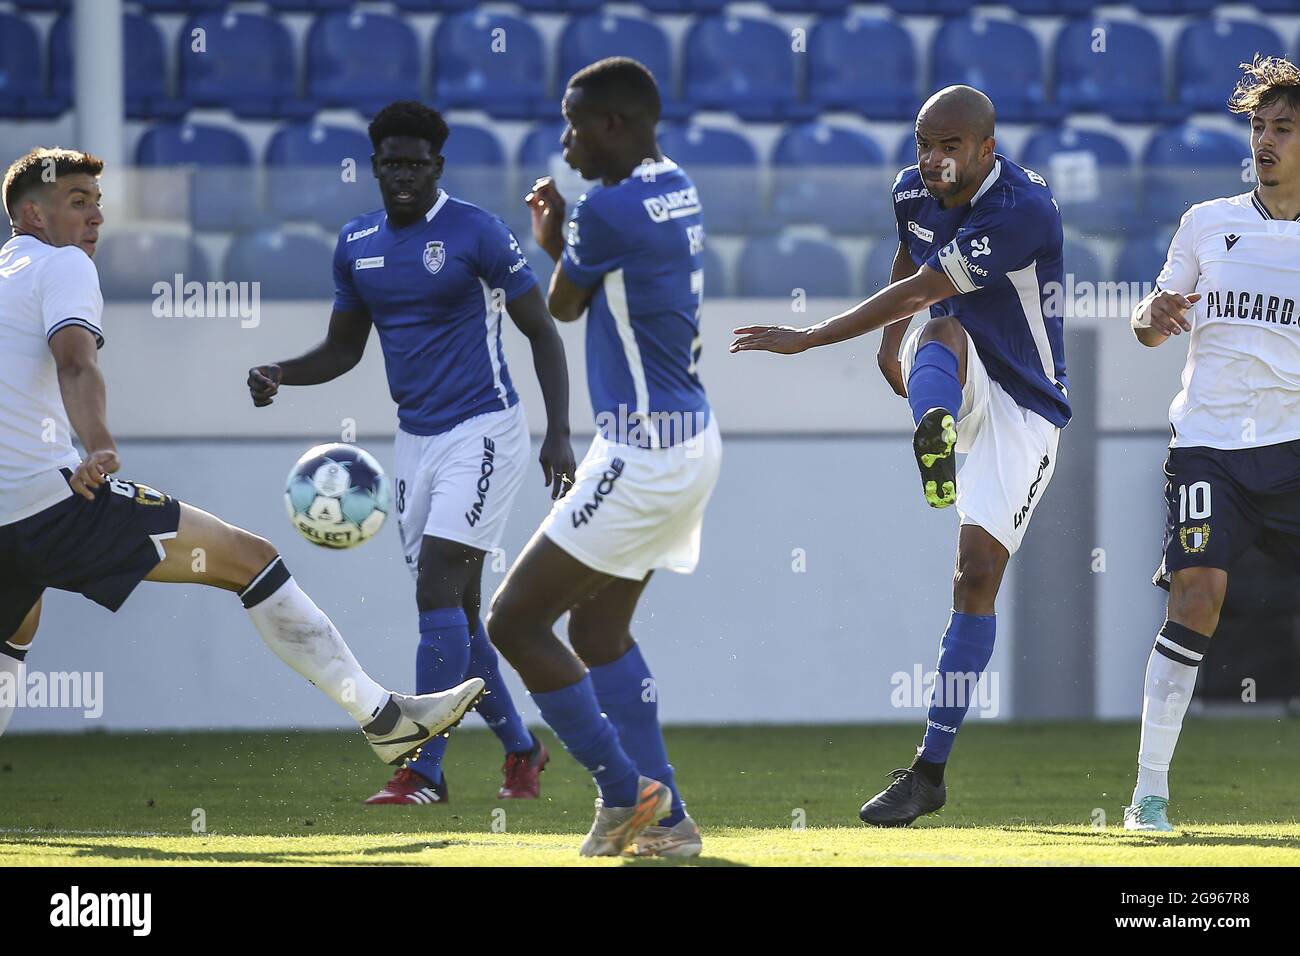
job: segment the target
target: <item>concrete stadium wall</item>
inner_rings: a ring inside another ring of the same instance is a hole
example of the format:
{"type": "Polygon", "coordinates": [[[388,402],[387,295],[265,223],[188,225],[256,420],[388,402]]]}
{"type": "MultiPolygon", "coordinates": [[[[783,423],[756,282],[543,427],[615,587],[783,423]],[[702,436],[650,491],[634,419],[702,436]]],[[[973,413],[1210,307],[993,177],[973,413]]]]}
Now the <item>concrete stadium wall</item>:
{"type": "MultiPolygon", "coordinates": [[[[891,394],[875,368],[876,336],[797,357],[727,354],[731,327],[752,323],[805,324],[851,303],[814,301],[799,315],[785,302],[732,300],[707,305],[703,373],[726,437],[725,467],[706,522],[703,562],[693,577],[661,573],[649,588],[635,630],[659,679],[662,715],[669,723],[923,721],[922,698],[897,677],[931,669],[948,610],[956,515],[930,512],[916,492],[906,404],[891,394]]],[[[253,410],[243,383],[248,366],[296,354],[324,334],[328,304],[264,303],[255,328],[233,319],[160,319],[142,303],[108,307],[102,360],[109,386],[110,418],[123,450],[123,475],[149,483],[273,539],[302,585],[331,615],[371,673],[394,688],[410,689],[416,640],[412,581],[400,557],[395,521],[355,552],[325,552],[298,538],[284,516],[281,494],[285,473],[308,444],[338,438],[344,419],[355,420],[359,441],[389,466],[394,415],[376,342],[355,372],[327,386],[286,390],[272,408],[253,410]]],[[[986,709],[991,720],[1017,716],[1015,668],[1032,666],[1033,683],[1085,682],[1093,716],[1133,718],[1139,707],[1143,664],[1164,611],[1149,576],[1158,557],[1165,413],[1184,356],[1182,342],[1149,352],[1133,342],[1124,319],[1074,323],[1096,330],[1096,438],[1062,462],[1038,518],[1072,488],[1070,472],[1088,470],[1096,481],[1095,537],[1083,553],[1102,553],[1102,566],[1084,561],[1076,579],[1044,581],[1015,561],[999,607],[999,643],[991,667],[999,691],[986,709]],[[1091,650],[1085,655],[1058,653],[1080,604],[1091,601],[1091,650]],[[1043,588],[1062,593],[1059,628],[1043,588]],[[1031,600],[1029,621],[1016,608],[1031,600]]],[[[91,723],[77,709],[35,709],[16,715],[11,731],[266,726],[342,726],[338,712],[264,648],[233,595],[208,589],[144,584],[117,616],[73,595],[50,593],[29,670],[103,672],[104,715],[91,723]]],[[[521,494],[503,546],[507,563],[516,554],[548,507],[539,471],[521,494]]],[[[542,408],[525,340],[510,328],[506,350],[535,434],[543,428],[542,408]]],[[[575,451],[581,456],[589,433],[580,326],[563,329],[572,369],[575,451]]],[[[485,596],[493,593],[505,568],[501,561],[485,578],[485,596]]],[[[514,681],[526,715],[537,713],[514,681]]]]}

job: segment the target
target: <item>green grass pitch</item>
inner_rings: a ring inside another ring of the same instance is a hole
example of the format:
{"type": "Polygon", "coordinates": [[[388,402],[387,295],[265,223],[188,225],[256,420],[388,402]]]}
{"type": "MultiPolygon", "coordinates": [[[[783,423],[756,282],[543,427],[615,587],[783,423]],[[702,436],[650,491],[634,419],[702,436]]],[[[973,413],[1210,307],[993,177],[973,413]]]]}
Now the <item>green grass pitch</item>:
{"type": "MultiPolygon", "coordinates": [[[[666,736],[689,806],[706,834],[702,865],[1299,865],[1300,720],[1189,720],[1174,769],[1171,817],[1181,832],[1165,835],[1127,834],[1118,825],[1132,787],[1136,724],[985,725],[971,720],[950,765],[948,807],[905,830],[870,830],[857,823],[857,808],[914,749],[916,726],[670,727],[666,736]]],[[[492,735],[473,727],[455,733],[448,756],[451,803],[445,806],[361,807],[388,777],[356,734],[283,731],[263,733],[168,733],[11,736],[0,740],[0,865],[598,865],[674,865],[679,861],[581,860],[575,851],[592,818],[593,787],[580,768],[548,737],[553,756],[539,801],[497,801],[501,752],[492,735]],[[194,833],[197,809],[207,829],[194,833]]]]}

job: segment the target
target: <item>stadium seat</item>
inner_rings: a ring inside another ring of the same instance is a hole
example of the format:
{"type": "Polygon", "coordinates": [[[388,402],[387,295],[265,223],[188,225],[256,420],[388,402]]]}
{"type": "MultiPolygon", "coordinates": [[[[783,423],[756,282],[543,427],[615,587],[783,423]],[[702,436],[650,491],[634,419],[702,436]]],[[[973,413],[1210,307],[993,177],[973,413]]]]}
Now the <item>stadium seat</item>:
{"type": "Polygon", "coordinates": [[[1062,292],[1069,292],[1071,275],[1076,289],[1080,283],[1090,283],[1094,285],[1105,280],[1104,270],[1095,248],[1090,242],[1067,236],[1064,240],[1062,254],[1066,287],[1062,292]]]}
{"type": "Polygon", "coordinates": [[[1024,145],[1021,157],[1024,165],[1034,169],[1047,179],[1065,221],[1072,227],[1086,234],[1097,235],[1122,227],[1130,217],[1135,206],[1137,177],[1128,150],[1120,140],[1106,133],[1072,128],[1053,127],[1036,131],[1024,145]]]}
{"type": "Polygon", "coordinates": [[[72,8],[72,0],[14,0],[16,7],[21,10],[46,11],[64,12],[72,8]]]}
{"type": "Polygon", "coordinates": [[[172,12],[193,13],[201,11],[215,11],[220,10],[228,4],[229,0],[135,0],[143,9],[149,12],[172,12]]]}
{"type": "Polygon", "coordinates": [[[1058,34],[1055,43],[1056,83],[1055,98],[1060,105],[1073,112],[1101,112],[1120,122],[1176,122],[1186,117],[1187,108],[1166,101],[1162,50],[1155,34],[1139,23],[1093,19],[1076,19],[1068,22],[1058,34]],[[1103,44],[1104,52],[1094,51],[1094,45],[1103,44]]]}
{"type": "Polygon", "coordinates": [[[704,286],[704,300],[715,298],[727,298],[732,296],[732,285],[722,257],[706,240],[703,252],[704,286]]]}
{"type": "Polygon", "coordinates": [[[1114,267],[1114,281],[1121,282],[1154,283],[1164,265],[1167,255],[1169,243],[1173,233],[1173,228],[1164,228],[1152,236],[1127,240],[1121,245],[1114,267]]]}
{"type": "Polygon", "coordinates": [[[475,11],[450,15],[440,21],[433,38],[434,87],[433,100],[441,108],[463,108],[482,109],[497,117],[513,119],[554,116],[559,108],[550,96],[545,83],[546,71],[540,34],[527,20],[504,14],[475,11]]]}
{"type": "Polygon", "coordinates": [[[274,18],[255,13],[229,10],[196,15],[187,20],[176,38],[182,94],[195,106],[226,108],[246,118],[305,118],[314,112],[313,104],[298,97],[296,87],[296,69],[292,40],[286,27],[274,18]]]}
{"type": "Polygon", "coordinates": [[[105,232],[97,246],[95,261],[105,302],[150,300],[157,297],[152,287],[158,282],[166,282],[170,290],[178,273],[183,277],[182,282],[207,282],[212,278],[205,253],[191,235],[186,233],[114,228],[105,232]]]}
{"type": "Polygon", "coordinates": [[[874,243],[863,261],[861,281],[857,291],[859,295],[869,296],[889,284],[894,260],[898,249],[899,242],[896,231],[882,237],[874,243]]]}
{"type": "Polygon", "coordinates": [[[690,13],[701,14],[716,13],[722,10],[727,0],[640,0],[639,6],[653,13],[690,13]]]}
{"type": "Polygon", "coordinates": [[[948,16],[966,14],[975,6],[976,0],[886,0],[888,6],[899,13],[911,15],[939,15],[948,16]]]}
{"type": "Polygon", "coordinates": [[[1101,0],[1007,0],[1009,6],[1019,13],[1035,15],[1054,15],[1075,16],[1089,14],[1101,0]]]}
{"type": "Polygon", "coordinates": [[[444,173],[440,183],[453,197],[479,206],[499,216],[506,202],[508,185],[505,173],[505,153],[502,144],[491,130],[478,126],[459,123],[452,126],[448,139],[442,151],[445,161],[444,173]]]}
{"type": "Polygon", "coordinates": [[[551,12],[576,14],[599,10],[602,4],[599,0],[516,0],[521,9],[531,12],[551,12]]]}
{"type": "Polygon", "coordinates": [[[1282,38],[1269,26],[1240,19],[1214,18],[1191,23],[1181,31],[1174,47],[1179,53],[1174,59],[1178,100],[1194,111],[1221,111],[1228,97],[1241,75],[1238,63],[1251,61],[1256,53],[1268,56],[1285,56],[1286,49],[1282,38]]]}
{"type": "Polygon", "coordinates": [[[37,32],[26,18],[0,11],[0,116],[22,119],[45,119],[55,117],[65,110],[68,104],[46,93],[37,32]]]}
{"type": "Polygon", "coordinates": [[[367,135],[355,129],[317,124],[292,124],[276,131],[268,142],[265,154],[266,176],[266,210],[276,220],[316,222],[330,232],[336,232],[349,220],[362,213],[380,208],[382,201],[370,164],[371,145],[367,135]],[[352,160],[348,177],[344,162],[352,160]]]}
{"type": "Polygon", "coordinates": [[[853,293],[848,262],[836,244],[825,240],[787,235],[751,239],[745,243],[739,258],[736,287],[738,297],[770,297],[790,301],[796,289],[802,289],[807,297],[847,297],[853,293]]]}
{"type": "Polygon", "coordinates": [[[683,65],[683,97],[694,109],[730,110],[746,120],[811,119],[816,108],[796,102],[796,55],[791,48],[790,38],[782,28],[768,21],[745,16],[703,16],[694,21],[685,38],[683,65]]]}
{"type": "MultiPolygon", "coordinates": [[[[1206,13],[1214,9],[1217,0],[1129,0],[1139,12],[1146,14],[1158,14],[1162,15],[1206,13]]],[[[1286,12],[1294,12],[1294,6],[1288,8],[1286,12]]]]}
{"type": "MultiPolygon", "coordinates": [[[[166,86],[166,59],[162,34],[151,18],[129,12],[124,15],[123,29],[125,84],[124,90],[126,114],[129,119],[179,119],[189,108],[185,101],[169,96],[166,86]]],[[[69,15],[62,15],[54,23],[50,34],[51,94],[62,102],[71,104],[74,85],[71,22],[69,15]]]]}
{"type": "Polygon", "coordinates": [[[1175,225],[1190,205],[1214,198],[1242,194],[1254,186],[1244,178],[1246,169],[1253,170],[1249,145],[1245,138],[1217,130],[1186,124],[1159,131],[1150,141],[1142,155],[1144,171],[1142,213],[1138,221],[1148,231],[1166,225],[1175,225]]]}
{"type": "Polygon", "coordinates": [[[869,234],[892,228],[894,221],[889,191],[895,170],[885,168],[884,154],[876,142],[863,133],[822,123],[809,123],[788,128],[777,141],[772,158],[773,172],[772,209],[777,221],[783,224],[800,223],[819,224],[836,234],[869,234]]]}
{"type": "Polygon", "coordinates": [[[662,116],[667,119],[682,118],[687,112],[687,107],[677,96],[668,37],[661,28],[650,21],[632,17],[605,13],[580,15],[571,19],[564,28],[559,40],[557,81],[564,85],[577,70],[606,57],[620,55],[633,57],[648,67],[658,83],[663,107],[662,116]]]}
{"type": "Polygon", "coordinates": [[[847,12],[851,4],[851,0],[769,0],[767,6],[773,10],[790,13],[832,15],[841,16],[847,12]]]}
{"type": "Polygon", "coordinates": [[[137,208],[144,217],[188,222],[198,230],[230,230],[260,224],[261,219],[250,145],[240,133],[228,128],[187,123],[156,125],[143,133],[136,146],[135,165],[159,169],[140,178],[137,208]]]}
{"type": "Polygon", "coordinates": [[[463,11],[471,9],[478,5],[478,0],[395,0],[395,5],[400,9],[413,12],[429,13],[434,12],[444,14],[463,11]]]}
{"type": "Polygon", "coordinates": [[[664,154],[682,166],[697,186],[704,213],[705,228],[712,234],[738,233],[745,234],[767,224],[761,195],[757,153],[748,139],[734,131],[711,127],[691,126],[685,128],[665,123],[660,130],[659,143],[664,154]]]}
{"type": "Polygon", "coordinates": [[[1043,54],[1033,33],[1016,23],[979,17],[965,17],[944,22],[935,35],[932,47],[933,87],[940,88],[956,84],[968,84],[985,92],[994,103],[999,121],[1018,122],[1053,119],[1063,112],[1047,103],[1043,77],[1043,54]]]}
{"type": "Polygon", "coordinates": [[[355,0],[265,0],[269,7],[277,11],[322,13],[333,10],[344,10],[355,5],[355,0]]]}
{"type": "Polygon", "coordinates": [[[314,20],[306,39],[306,80],[308,97],[325,107],[352,107],[368,117],[393,100],[420,99],[421,91],[418,41],[413,29],[403,19],[380,13],[354,11],[327,13],[314,20]]]}
{"type": "Polygon", "coordinates": [[[274,300],[299,299],[333,300],[332,262],[334,249],[333,243],[312,235],[273,229],[263,229],[239,234],[234,237],[225,255],[223,277],[224,281],[259,282],[261,298],[274,300]]]}
{"type": "Polygon", "coordinates": [[[916,52],[910,33],[895,21],[855,14],[845,19],[822,19],[814,25],[808,38],[808,100],[820,110],[841,110],[857,112],[872,119],[913,119],[919,104],[917,89],[919,72],[916,52]]]}

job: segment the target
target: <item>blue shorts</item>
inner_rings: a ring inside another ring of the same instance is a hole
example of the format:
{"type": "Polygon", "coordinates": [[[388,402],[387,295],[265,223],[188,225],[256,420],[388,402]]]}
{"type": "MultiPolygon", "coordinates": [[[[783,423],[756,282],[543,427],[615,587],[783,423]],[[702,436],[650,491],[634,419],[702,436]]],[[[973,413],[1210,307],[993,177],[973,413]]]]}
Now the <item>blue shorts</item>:
{"type": "Polygon", "coordinates": [[[1224,451],[1206,447],[1171,448],[1165,465],[1167,509],[1163,560],[1152,582],[1168,590],[1171,573],[1190,567],[1208,567],[1229,570],[1241,555],[1253,545],[1290,566],[1300,562],[1300,441],[1224,451]]]}
{"type": "MultiPolygon", "coordinates": [[[[164,558],[162,540],[175,536],[179,524],[180,502],[145,485],[113,477],[97,489],[93,502],[76,494],[32,516],[0,527],[0,642],[13,635],[47,587],[78,593],[115,612],[139,583],[164,558]]],[[[66,480],[73,472],[62,468],[66,480]]]]}

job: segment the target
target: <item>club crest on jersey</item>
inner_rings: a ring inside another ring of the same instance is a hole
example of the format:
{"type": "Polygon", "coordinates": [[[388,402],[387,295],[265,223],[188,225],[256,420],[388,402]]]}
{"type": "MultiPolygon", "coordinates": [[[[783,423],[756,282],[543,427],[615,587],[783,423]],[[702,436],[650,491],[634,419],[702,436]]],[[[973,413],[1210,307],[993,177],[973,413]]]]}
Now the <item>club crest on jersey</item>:
{"type": "Polygon", "coordinates": [[[1211,526],[1207,523],[1203,525],[1181,527],[1179,530],[1180,542],[1185,553],[1189,554],[1202,553],[1207,549],[1211,526]]]}
{"type": "Polygon", "coordinates": [[[443,266],[445,259],[444,243],[440,241],[431,241],[426,244],[423,255],[423,261],[426,268],[431,274],[437,274],[443,266]]]}

